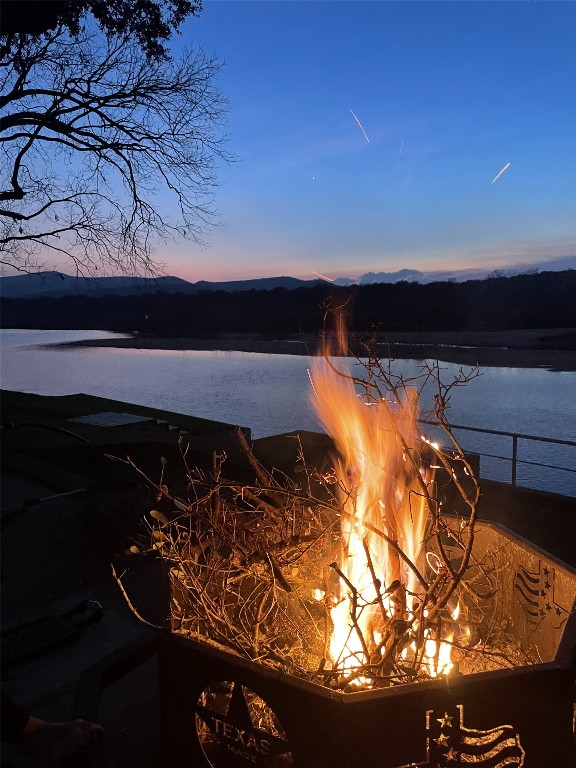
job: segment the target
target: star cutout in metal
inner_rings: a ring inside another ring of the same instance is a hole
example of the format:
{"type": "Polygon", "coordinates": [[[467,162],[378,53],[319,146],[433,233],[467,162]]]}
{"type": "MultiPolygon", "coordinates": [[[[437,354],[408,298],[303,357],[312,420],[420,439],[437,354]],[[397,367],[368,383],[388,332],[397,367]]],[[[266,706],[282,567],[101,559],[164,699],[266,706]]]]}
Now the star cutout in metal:
{"type": "Polygon", "coordinates": [[[227,710],[224,714],[199,703],[196,707],[196,715],[209,729],[212,743],[216,748],[211,750],[210,759],[214,768],[243,768],[247,766],[261,768],[268,768],[273,757],[289,753],[290,746],[287,740],[254,725],[243,687],[240,683],[234,682],[227,710]]]}
{"type": "Polygon", "coordinates": [[[434,739],[435,742],[440,746],[448,746],[449,741],[449,737],[445,734],[441,733],[438,738],[434,739]]]}
{"type": "Polygon", "coordinates": [[[456,761],[459,753],[451,747],[450,748],[446,754],[445,758],[449,761],[456,761]]]}
{"type": "Polygon", "coordinates": [[[443,718],[438,718],[437,720],[440,724],[442,728],[450,728],[452,725],[453,716],[449,716],[447,712],[445,712],[443,718]]]}

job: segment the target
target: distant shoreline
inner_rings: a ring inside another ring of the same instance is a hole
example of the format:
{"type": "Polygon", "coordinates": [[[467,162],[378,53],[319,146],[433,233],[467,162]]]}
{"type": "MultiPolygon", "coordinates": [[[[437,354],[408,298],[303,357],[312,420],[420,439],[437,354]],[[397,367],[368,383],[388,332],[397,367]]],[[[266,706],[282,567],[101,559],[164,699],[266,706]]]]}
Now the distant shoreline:
{"type": "MultiPolygon", "coordinates": [[[[576,371],[576,329],[533,329],[517,331],[489,332],[445,332],[416,333],[401,332],[378,335],[375,351],[379,356],[395,359],[438,360],[467,366],[496,367],[543,368],[558,371],[576,371]]],[[[269,340],[260,338],[230,335],[218,338],[159,338],[136,336],[126,338],[86,340],[66,343],[58,346],[103,347],[152,350],[231,351],[266,354],[299,355],[316,355],[318,350],[318,336],[308,335],[286,340],[269,340]]]]}

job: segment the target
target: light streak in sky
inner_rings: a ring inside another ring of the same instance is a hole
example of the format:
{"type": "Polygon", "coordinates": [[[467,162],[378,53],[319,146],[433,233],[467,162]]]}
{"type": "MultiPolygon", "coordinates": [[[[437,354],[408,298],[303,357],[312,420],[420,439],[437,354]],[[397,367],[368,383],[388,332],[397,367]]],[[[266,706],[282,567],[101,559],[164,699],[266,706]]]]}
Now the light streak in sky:
{"type": "Polygon", "coordinates": [[[508,162],[496,176],[492,181],[493,184],[508,168],[510,166],[510,162],[508,162]]]}
{"type": "Polygon", "coordinates": [[[313,274],[320,278],[330,282],[334,282],[334,279],[330,278],[315,271],[312,271],[312,275],[313,274]]]}
{"type": "Polygon", "coordinates": [[[400,152],[399,150],[398,160],[400,160],[402,156],[404,144],[404,138],[403,138],[401,143],[400,152]]]}
{"type": "Polygon", "coordinates": [[[363,127],[358,118],[352,109],[350,107],[350,111],[361,130],[367,142],[370,143],[369,139],[363,127]]]}

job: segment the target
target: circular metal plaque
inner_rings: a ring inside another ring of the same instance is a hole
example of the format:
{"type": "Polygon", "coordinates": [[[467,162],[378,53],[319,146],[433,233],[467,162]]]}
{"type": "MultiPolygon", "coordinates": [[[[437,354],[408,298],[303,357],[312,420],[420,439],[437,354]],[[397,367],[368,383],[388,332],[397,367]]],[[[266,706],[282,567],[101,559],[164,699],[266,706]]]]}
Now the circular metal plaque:
{"type": "Polygon", "coordinates": [[[210,684],[203,692],[196,703],[196,728],[198,739],[208,764],[212,768],[292,768],[293,762],[290,747],[284,730],[278,718],[270,706],[253,691],[237,682],[221,681],[210,684]]]}

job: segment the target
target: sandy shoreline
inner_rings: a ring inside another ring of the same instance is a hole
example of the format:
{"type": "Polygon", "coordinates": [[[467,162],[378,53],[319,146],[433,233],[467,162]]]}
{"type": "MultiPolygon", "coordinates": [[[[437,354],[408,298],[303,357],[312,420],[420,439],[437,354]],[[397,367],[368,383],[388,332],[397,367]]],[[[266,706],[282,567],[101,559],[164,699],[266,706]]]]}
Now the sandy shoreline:
{"type": "MultiPolygon", "coordinates": [[[[537,329],[524,331],[484,332],[406,333],[391,333],[379,337],[376,350],[379,356],[400,359],[430,359],[470,366],[543,368],[559,371],[576,371],[576,329],[537,329]]],[[[130,349],[220,351],[234,351],[267,354],[315,355],[318,347],[318,337],[310,335],[287,340],[268,340],[260,338],[232,337],[207,339],[175,338],[157,338],[138,336],[116,339],[101,339],[72,342],[63,346],[109,347],[130,349]]]]}

